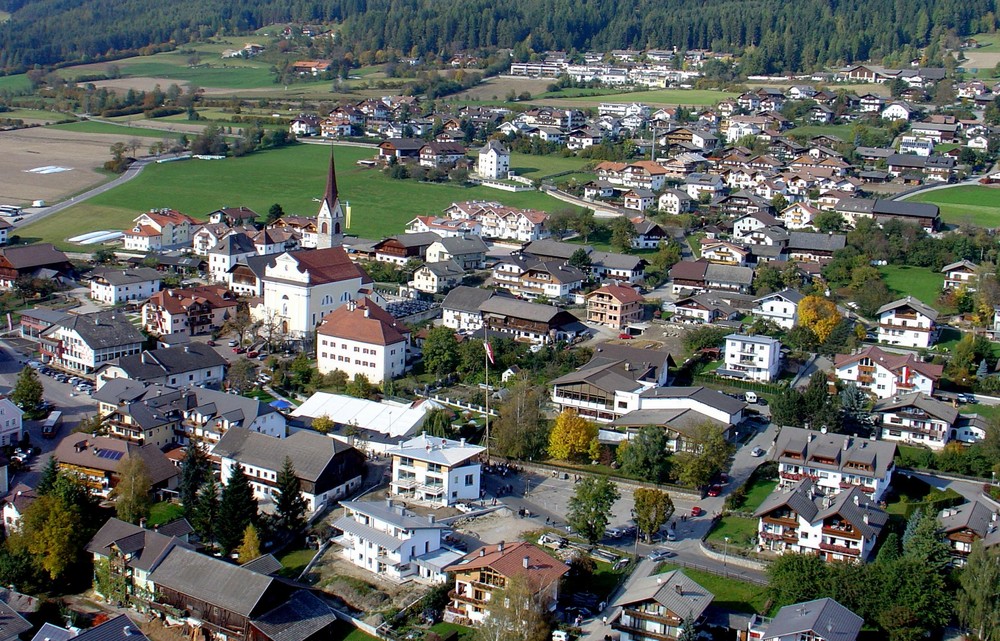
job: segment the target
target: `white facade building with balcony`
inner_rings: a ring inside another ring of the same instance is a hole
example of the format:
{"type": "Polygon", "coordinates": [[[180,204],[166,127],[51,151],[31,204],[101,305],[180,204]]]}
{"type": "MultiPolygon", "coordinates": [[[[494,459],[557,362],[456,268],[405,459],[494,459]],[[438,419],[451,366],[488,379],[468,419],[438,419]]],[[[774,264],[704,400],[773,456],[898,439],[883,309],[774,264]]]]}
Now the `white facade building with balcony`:
{"type": "Polygon", "coordinates": [[[781,343],[776,339],[765,336],[751,336],[736,334],[726,336],[724,366],[717,371],[719,375],[728,376],[755,381],[771,381],[776,379],[781,370],[781,343]]]}

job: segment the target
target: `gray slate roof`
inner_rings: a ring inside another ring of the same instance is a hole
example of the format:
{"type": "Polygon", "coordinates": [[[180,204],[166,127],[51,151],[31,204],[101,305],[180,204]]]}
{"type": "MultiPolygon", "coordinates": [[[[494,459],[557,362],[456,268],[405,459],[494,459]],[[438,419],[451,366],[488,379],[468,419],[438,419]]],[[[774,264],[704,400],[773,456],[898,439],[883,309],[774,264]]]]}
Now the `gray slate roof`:
{"type": "Polygon", "coordinates": [[[144,342],[144,336],[129,320],[124,314],[105,311],[86,314],[71,315],[55,324],[42,334],[46,336],[62,327],[75,331],[89,347],[96,350],[140,343],[144,342]]]}
{"type": "Polygon", "coordinates": [[[112,517],[100,529],[86,546],[87,553],[102,555],[106,557],[110,555],[110,546],[115,543],[124,552],[137,554],[128,564],[129,567],[147,571],[153,570],[158,561],[175,546],[190,547],[186,543],[171,536],[137,526],[112,517]]]}
{"type": "Polygon", "coordinates": [[[278,439],[268,435],[250,431],[244,428],[234,428],[227,431],[213,449],[213,455],[232,459],[244,464],[266,469],[279,470],[286,456],[292,459],[297,478],[315,482],[333,461],[336,455],[352,448],[336,439],[308,430],[298,431],[283,439],[278,439]]]}
{"type": "Polygon", "coordinates": [[[20,635],[28,631],[32,628],[32,624],[4,602],[0,601],[0,641],[17,640],[20,635]]]}
{"type": "Polygon", "coordinates": [[[945,509],[938,516],[942,531],[948,533],[966,529],[971,530],[984,539],[990,532],[991,526],[995,526],[994,516],[995,512],[989,507],[979,501],[973,501],[959,506],[945,509]]]}
{"type": "Polygon", "coordinates": [[[746,406],[745,402],[734,398],[719,391],[700,386],[692,387],[656,387],[645,390],[639,395],[644,398],[690,398],[696,401],[729,414],[735,414],[743,410],[746,406]]]}
{"type": "Polygon", "coordinates": [[[439,241],[452,256],[481,253],[485,253],[489,250],[480,236],[474,236],[461,237],[451,236],[443,238],[439,241]]]}
{"type": "MultiPolygon", "coordinates": [[[[897,449],[896,443],[889,441],[873,441],[841,435],[828,434],[796,427],[783,427],[779,433],[774,449],[773,459],[782,462],[809,466],[821,469],[842,471],[848,462],[870,465],[876,478],[883,478],[891,466],[897,449]],[[832,459],[836,463],[830,464],[820,463],[811,459],[815,456],[832,459]],[[796,452],[801,458],[796,459],[785,457],[784,452],[796,452]]],[[[860,474],[860,469],[851,469],[852,474],[860,474]]]]}
{"type": "Polygon", "coordinates": [[[550,305],[545,305],[497,296],[484,301],[479,308],[481,312],[495,314],[539,322],[551,323],[560,321],[560,316],[565,316],[567,324],[573,320],[570,314],[563,309],[550,305]]]}
{"type": "Polygon", "coordinates": [[[753,302],[759,303],[772,298],[781,298],[797,305],[804,297],[802,294],[795,290],[787,288],[786,289],[768,294],[758,298],[753,302]]]}
{"type": "Polygon", "coordinates": [[[540,257],[567,260],[579,249],[584,249],[589,255],[594,249],[588,245],[582,245],[546,239],[533,241],[527,244],[522,251],[525,254],[529,254],[540,257]]]}
{"type": "Polygon", "coordinates": [[[628,588],[612,605],[623,607],[654,601],[662,605],[673,614],[681,618],[689,617],[697,621],[714,599],[714,595],[679,570],[675,570],[668,573],[653,575],[636,580],[628,588]]]}
{"type": "Polygon", "coordinates": [[[497,295],[496,291],[466,286],[458,286],[450,291],[445,298],[442,304],[442,308],[446,310],[453,310],[474,313],[478,312],[481,306],[484,302],[497,295]]]}
{"type": "Polygon", "coordinates": [[[299,590],[283,603],[274,609],[253,621],[253,625],[274,641],[305,641],[335,623],[337,619],[333,609],[309,590],[299,590]]]}
{"type": "Polygon", "coordinates": [[[136,268],[138,269],[124,270],[107,270],[97,276],[103,279],[113,286],[119,286],[145,282],[156,281],[162,280],[163,274],[155,269],[146,267],[136,268]]]}
{"type": "Polygon", "coordinates": [[[826,251],[832,252],[844,248],[846,244],[846,235],[838,234],[830,234],[807,232],[798,232],[794,231],[789,233],[788,251],[801,250],[826,251]]]}
{"type": "Polygon", "coordinates": [[[68,641],[75,636],[75,633],[67,629],[45,622],[30,641],[68,641]]]}
{"type": "Polygon", "coordinates": [[[959,416],[958,410],[921,392],[909,394],[881,400],[874,405],[873,412],[878,413],[896,412],[910,408],[914,408],[946,422],[950,425],[954,425],[959,416]]]}
{"type": "Polygon", "coordinates": [[[921,301],[910,296],[905,297],[907,298],[897,300],[882,306],[878,309],[877,314],[879,316],[884,313],[901,307],[908,306],[927,317],[932,321],[936,320],[938,316],[938,311],[925,304],[921,301]]]}
{"type": "Polygon", "coordinates": [[[166,557],[152,573],[150,579],[154,585],[168,588],[246,617],[250,617],[273,582],[272,578],[232,564],[177,546],[166,557]]]}
{"type": "Polygon", "coordinates": [[[111,361],[106,365],[116,365],[125,371],[129,379],[142,381],[199,370],[205,368],[227,365],[227,361],[214,349],[201,343],[193,342],[185,345],[154,350],[145,350],[139,354],[125,356],[111,361]]]}
{"type": "Polygon", "coordinates": [[[753,268],[737,266],[711,263],[706,267],[705,278],[705,282],[714,282],[729,283],[741,285],[751,285],[754,273],[753,268]]]}
{"type": "Polygon", "coordinates": [[[90,641],[149,641],[138,625],[126,615],[122,614],[94,627],[82,632],[74,638],[75,640],[90,641]]]}
{"type": "Polygon", "coordinates": [[[790,637],[798,638],[800,634],[812,632],[826,641],[855,641],[864,623],[862,618],[829,597],[817,600],[785,606],[780,610],[767,627],[763,637],[765,641],[790,637]]]}
{"type": "Polygon", "coordinates": [[[277,573],[284,567],[278,559],[271,554],[264,554],[254,559],[241,565],[241,567],[251,570],[260,574],[273,575],[277,573]]]}

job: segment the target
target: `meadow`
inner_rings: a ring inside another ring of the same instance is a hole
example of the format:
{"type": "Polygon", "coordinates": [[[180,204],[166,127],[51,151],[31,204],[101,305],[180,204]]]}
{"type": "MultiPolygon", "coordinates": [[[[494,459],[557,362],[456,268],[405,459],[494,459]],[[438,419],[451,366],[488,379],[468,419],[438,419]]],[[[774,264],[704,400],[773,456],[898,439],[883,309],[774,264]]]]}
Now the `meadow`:
{"type": "Polygon", "coordinates": [[[984,227],[1000,227],[1000,188],[980,185],[961,185],[917,194],[906,200],[936,204],[940,207],[942,220],[949,223],[958,224],[970,223],[984,227]]]}
{"type": "Polygon", "coordinates": [[[98,134],[108,134],[121,136],[129,138],[149,138],[162,139],[166,137],[176,137],[176,134],[172,136],[167,132],[102,122],[92,121],[80,121],[55,125],[51,125],[49,129],[54,129],[81,133],[98,134]]]}
{"type": "Polygon", "coordinates": [[[713,105],[727,98],[736,97],[736,93],[712,90],[682,89],[660,89],[643,91],[626,91],[595,96],[581,96],[565,98],[548,98],[540,100],[534,99],[530,102],[535,103],[557,106],[578,108],[597,107],[604,102],[639,102],[654,106],[708,106],[713,105]]]}
{"type": "MultiPolygon", "coordinates": [[[[215,161],[194,160],[148,166],[137,178],[81,204],[18,230],[22,238],[52,242],[63,248],[79,248],[64,239],[91,231],[125,229],[140,212],[153,208],[174,208],[200,220],[219,207],[248,206],[263,215],[276,202],[289,214],[314,216],[318,208],[317,200],[324,192],[329,146],[301,144],[281,149],[259,152],[244,157],[215,161]]],[[[393,180],[376,170],[360,167],[355,162],[374,156],[372,148],[336,146],[338,184],[342,202],[351,204],[353,217],[349,234],[375,239],[403,232],[404,225],[416,215],[438,214],[453,202],[468,200],[495,200],[511,206],[554,211],[568,206],[539,191],[512,193],[487,188],[393,180]]]]}
{"type": "Polygon", "coordinates": [[[889,289],[901,296],[911,296],[930,306],[938,308],[938,299],[942,293],[944,278],[943,274],[928,268],[894,265],[887,265],[879,268],[889,289]]]}
{"type": "Polygon", "coordinates": [[[520,175],[537,180],[556,174],[567,172],[579,172],[586,166],[595,162],[591,160],[579,158],[572,156],[565,157],[555,154],[542,156],[517,153],[511,153],[511,169],[520,175]]]}

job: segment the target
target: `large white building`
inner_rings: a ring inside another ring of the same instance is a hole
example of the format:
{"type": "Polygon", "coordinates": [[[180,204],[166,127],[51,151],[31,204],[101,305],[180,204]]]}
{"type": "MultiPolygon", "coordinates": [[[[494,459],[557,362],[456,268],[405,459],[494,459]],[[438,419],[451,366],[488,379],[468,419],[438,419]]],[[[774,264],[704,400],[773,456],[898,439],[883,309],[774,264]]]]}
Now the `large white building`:
{"type": "Polygon", "coordinates": [[[764,335],[754,336],[735,334],[726,335],[724,366],[716,371],[720,375],[755,381],[773,381],[781,371],[781,343],[776,339],[764,335]]]}
{"type": "Polygon", "coordinates": [[[410,332],[390,314],[369,299],[365,298],[356,302],[351,300],[325,316],[317,330],[317,368],[322,375],[339,369],[352,378],[359,373],[366,376],[369,381],[379,382],[402,375],[406,366],[406,355],[410,332]]]}
{"type": "Polygon", "coordinates": [[[450,291],[442,304],[442,311],[443,325],[457,331],[464,332],[477,331],[483,327],[483,317],[480,307],[484,302],[495,296],[496,292],[492,290],[465,286],[458,286],[450,291]]]}
{"type": "Polygon", "coordinates": [[[207,252],[208,264],[208,275],[210,280],[218,282],[228,282],[229,278],[228,273],[235,264],[250,257],[259,255],[252,239],[246,233],[234,233],[226,236],[207,252]]]}
{"type": "Polygon", "coordinates": [[[53,325],[39,335],[39,346],[44,361],[57,367],[90,376],[104,363],[120,357],[140,353],[145,337],[124,314],[112,312],[96,312],[91,314],[70,315],[53,325]]]}
{"type": "Polygon", "coordinates": [[[144,267],[130,270],[109,270],[95,276],[90,282],[90,298],[109,305],[115,305],[131,301],[145,300],[160,290],[163,275],[155,269],[144,267]]]}
{"type": "Polygon", "coordinates": [[[172,209],[158,209],[144,213],[134,219],[133,227],[124,231],[123,240],[125,250],[146,252],[175,247],[186,247],[191,245],[192,233],[192,227],[198,223],[191,217],[172,209]]]}
{"type": "Polygon", "coordinates": [[[771,321],[781,328],[788,330],[795,326],[798,321],[798,304],[804,296],[791,288],[765,295],[755,300],[751,314],[755,317],[771,321]]]}
{"type": "Polygon", "coordinates": [[[911,353],[901,354],[887,352],[875,346],[870,346],[855,354],[839,354],[835,356],[835,375],[839,381],[851,383],[881,399],[916,392],[932,395],[943,372],[943,365],[923,362],[911,353]]]}
{"type": "Polygon", "coordinates": [[[22,437],[23,421],[22,422],[23,411],[16,406],[9,398],[4,397],[0,397],[0,447],[14,445],[20,441],[22,437]]]}
{"type": "Polygon", "coordinates": [[[510,152],[501,144],[494,140],[490,140],[486,145],[479,150],[477,165],[477,172],[480,177],[490,179],[505,179],[510,171],[510,152]]]}
{"type": "Polygon", "coordinates": [[[787,488],[806,477],[811,478],[822,493],[832,494],[857,486],[875,501],[879,501],[890,486],[895,469],[894,462],[897,446],[892,442],[870,440],[820,432],[796,427],[782,427],[773,449],[772,459],[778,462],[779,474],[779,487],[787,488]]]}
{"type": "Polygon", "coordinates": [[[247,477],[258,501],[273,502],[279,495],[278,479],[286,458],[290,459],[300,484],[301,494],[306,503],[308,515],[322,510],[333,501],[346,496],[361,486],[364,474],[364,454],[336,439],[308,430],[302,430],[280,439],[243,428],[235,428],[227,431],[213,448],[212,454],[221,460],[221,477],[225,482],[231,477],[236,466],[240,466],[247,477]]]}
{"type": "Polygon", "coordinates": [[[478,459],[485,448],[459,441],[422,434],[401,443],[396,447],[388,449],[386,453],[392,460],[392,475],[390,483],[390,494],[438,506],[447,506],[460,501],[480,499],[481,465],[478,459]]]}
{"type": "Polygon", "coordinates": [[[461,557],[461,553],[442,547],[442,537],[447,526],[436,522],[434,515],[419,516],[388,499],[387,502],[341,501],[346,514],[332,524],[344,534],[333,540],[341,546],[343,556],[353,564],[383,577],[398,581],[415,575],[428,583],[443,583],[448,579],[443,567],[461,557]]]}
{"type": "Polygon", "coordinates": [[[952,406],[919,392],[885,399],[875,404],[873,412],[881,428],[881,438],[886,441],[893,441],[923,446],[935,450],[942,450],[947,443],[954,441],[969,444],[985,439],[987,423],[983,418],[975,414],[961,414],[952,406]]]}
{"type": "Polygon", "coordinates": [[[879,322],[878,337],[880,342],[907,347],[928,348],[935,343],[937,336],[936,320],[938,316],[938,311],[912,297],[908,297],[883,305],[877,312],[879,322]]]}
{"type": "Polygon", "coordinates": [[[222,383],[225,377],[227,362],[220,354],[211,347],[199,342],[185,344],[153,350],[145,350],[138,354],[123,357],[104,364],[98,369],[95,377],[98,391],[110,380],[121,378],[146,383],[158,383],[163,385],[180,386],[216,385],[222,383]]]}
{"type": "Polygon", "coordinates": [[[806,478],[785,489],[776,489],[761,505],[754,514],[758,519],[758,548],[777,553],[792,552],[817,555],[827,561],[863,562],[869,559],[874,551],[878,537],[888,520],[887,514],[878,507],[876,502],[856,486],[834,495],[823,493],[813,480],[806,478]]]}

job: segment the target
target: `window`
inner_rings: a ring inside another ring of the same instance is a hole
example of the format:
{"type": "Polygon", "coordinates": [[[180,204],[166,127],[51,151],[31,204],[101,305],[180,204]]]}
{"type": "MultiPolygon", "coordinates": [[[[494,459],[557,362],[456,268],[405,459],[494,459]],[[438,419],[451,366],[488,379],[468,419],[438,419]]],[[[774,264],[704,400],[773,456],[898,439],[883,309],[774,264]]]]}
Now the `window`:
{"type": "Polygon", "coordinates": [[[474,481],[474,475],[472,474],[467,474],[465,477],[465,486],[469,486],[473,485],[474,481]]]}

